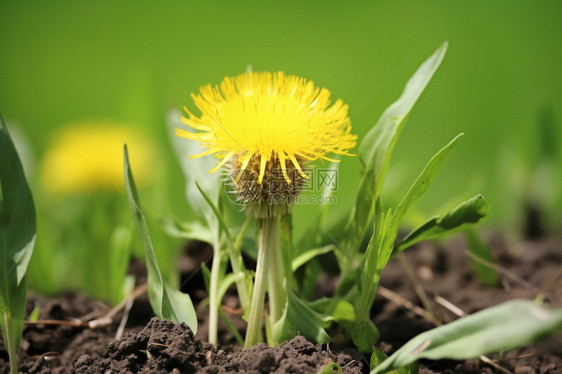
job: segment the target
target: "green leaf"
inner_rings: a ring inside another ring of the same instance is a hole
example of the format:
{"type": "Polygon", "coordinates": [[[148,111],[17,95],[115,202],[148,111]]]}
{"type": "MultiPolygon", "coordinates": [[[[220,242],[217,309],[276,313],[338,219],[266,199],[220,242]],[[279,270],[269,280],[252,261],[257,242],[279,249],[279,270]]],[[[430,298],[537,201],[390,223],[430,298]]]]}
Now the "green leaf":
{"type": "MultiPolygon", "coordinates": [[[[370,370],[376,369],[374,368],[379,365],[387,359],[387,355],[375,347],[374,347],[370,362],[370,370]]],[[[387,371],[383,374],[418,374],[418,367],[417,360],[411,364],[401,368],[393,370],[387,371]]]]}
{"type": "Polygon", "coordinates": [[[352,322],[356,320],[356,315],[354,307],[351,303],[345,300],[338,300],[331,316],[337,323],[342,324],[346,324],[352,322]]]}
{"type": "Polygon", "coordinates": [[[370,363],[370,370],[372,370],[378,366],[384,361],[388,358],[388,356],[376,347],[373,347],[373,352],[371,356],[370,363]]]}
{"type": "Polygon", "coordinates": [[[403,92],[399,99],[388,107],[376,124],[367,134],[360,145],[359,152],[360,160],[364,167],[374,164],[374,169],[378,172],[384,169],[384,165],[395,142],[397,134],[403,125],[404,120],[433,76],[443,59],[449,43],[445,42],[438,49],[434,54],[421,65],[407,83],[403,92]]]}
{"type": "MultiPolygon", "coordinates": [[[[476,230],[472,229],[467,229],[465,232],[465,236],[468,248],[468,249],[474,256],[492,264],[495,262],[490,248],[480,237],[476,230]]],[[[498,284],[499,280],[498,272],[495,269],[478,262],[471,258],[471,266],[478,280],[483,284],[492,287],[498,284]]]]}
{"type": "Polygon", "coordinates": [[[461,229],[467,225],[478,223],[483,218],[488,215],[490,211],[490,207],[485,199],[482,195],[477,195],[461,204],[441,218],[436,216],[412,232],[398,244],[394,249],[393,254],[398,253],[420,241],[438,238],[452,233],[461,229]]]}
{"type": "Polygon", "coordinates": [[[308,303],[311,308],[317,312],[325,314],[329,313],[330,317],[336,322],[347,330],[351,330],[356,319],[356,315],[354,306],[348,300],[329,298],[321,298],[308,303]]]}
{"type": "MultiPolygon", "coordinates": [[[[418,367],[417,360],[407,366],[392,370],[384,372],[384,374],[418,374],[418,367]]],[[[374,369],[383,362],[387,359],[387,355],[375,347],[374,347],[370,362],[370,370],[374,369]]]]}
{"type": "Polygon", "coordinates": [[[399,99],[388,107],[375,125],[367,134],[360,145],[359,154],[362,167],[362,176],[354,209],[350,217],[347,248],[354,251],[363,238],[374,209],[374,203],[381,190],[393,149],[406,121],[407,116],[439,66],[447,49],[446,41],[429,59],[424,62],[407,83],[403,92],[399,99]]]}
{"type": "Polygon", "coordinates": [[[334,362],[331,362],[326,365],[319,371],[318,370],[317,374],[333,374],[333,370],[337,370],[337,374],[341,374],[342,373],[342,369],[340,365],[334,362]]]}
{"type": "Polygon", "coordinates": [[[419,362],[415,361],[410,364],[400,368],[399,367],[398,374],[418,374],[419,370],[418,363],[419,362]]]}
{"type": "MultiPolygon", "coordinates": [[[[426,193],[438,172],[450,155],[457,142],[463,134],[459,134],[436,154],[432,157],[411,187],[392,215],[390,217],[390,211],[386,216],[386,220],[381,229],[380,223],[376,225],[375,230],[382,230],[383,239],[379,242],[375,241],[375,248],[377,248],[376,262],[377,262],[375,274],[377,280],[393,252],[393,247],[398,231],[401,220],[405,215],[426,193]]],[[[372,269],[369,263],[368,264],[368,269],[372,269]]],[[[367,248],[367,254],[371,250],[367,248]]],[[[372,256],[369,256],[369,262],[372,256]]]]}
{"type": "Polygon", "coordinates": [[[2,118],[0,118],[0,305],[10,309],[14,294],[21,283],[26,273],[28,264],[32,254],[36,236],[36,220],[35,209],[32,194],[25,178],[23,168],[14,145],[2,118]]]}
{"type": "Polygon", "coordinates": [[[26,302],[27,280],[26,274],[29,261],[33,251],[36,235],[36,214],[32,194],[25,177],[22,165],[13,142],[3,121],[0,116],[0,325],[10,361],[11,373],[17,373],[17,355],[22,333],[26,302]]]}
{"type": "Polygon", "coordinates": [[[327,343],[330,339],[325,330],[331,323],[331,317],[318,313],[313,310],[296,296],[290,289],[288,291],[287,305],[279,321],[275,323],[273,331],[274,340],[277,342],[287,341],[299,334],[311,339],[320,344],[327,343]]]}
{"type": "Polygon", "coordinates": [[[293,259],[291,267],[293,272],[312,259],[320,255],[328,253],[334,250],[335,246],[331,244],[326,246],[318,248],[308,249],[301,253],[293,259]]]}
{"type": "Polygon", "coordinates": [[[145,251],[146,262],[148,273],[148,294],[150,303],[157,317],[168,319],[175,322],[185,322],[196,334],[197,328],[197,320],[192,302],[189,296],[171,288],[164,280],[160,272],[145,218],[141,209],[138,194],[130,166],[128,156],[127,147],[125,144],[124,149],[124,170],[127,193],[130,207],[136,227],[143,244],[145,251]]]}
{"type": "Polygon", "coordinates": [[[410,364],[422,358],[431,359],[442,359],[447,358],[460,360],[479,357],[480,355],[507,350],[523,346],[562,330],[562,309],[556,309],[525,300],[512,300],[494,307],[492,307],[420,334],[408,342],[381,364],[371,371],[371,374],[385,373],[389,370],[410,364]]]}

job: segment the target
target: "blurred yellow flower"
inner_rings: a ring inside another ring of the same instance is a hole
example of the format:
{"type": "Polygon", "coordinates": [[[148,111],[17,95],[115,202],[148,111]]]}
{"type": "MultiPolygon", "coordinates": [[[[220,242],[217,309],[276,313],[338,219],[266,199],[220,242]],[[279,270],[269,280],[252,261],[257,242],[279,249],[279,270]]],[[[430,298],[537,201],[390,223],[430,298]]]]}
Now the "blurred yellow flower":
{"type": "Polygon", "coordinates": [[[176,128],[176,134],[181,137],[198,141],[209,149],[195,157],[213,154],[222,159],[213,172],[229,161],[235,173],[233,180],[237,183],[246,169],[255,170],[257,174],[257,183],[261,184],[267,177],[266,171],[279,166],[288,185],[294,182],[291,172],[297,171],[303,179],[307,177],[302,169],[304,162],[320,158],[330,160],[326,155],[330,153],[347,155],[349,150],[355,146],[356,136],[350,133],[351,127],[348,115],[348,106],[340,100],[331,103],[329,90],[315,87],[313,81],[280,72],[249,72],[233,78],[228,77],[218,86],[206,85],[200,89],[200,94],[192,94],[193,100],[202,113],[200,117],[194,115],[185,108],[190,118],[183,117],[183,122],[199,132],[195,133],[176,128]]]}
{"type": "Polygon", "coordinates": [[[153,150],[149,141],[139,133],[138,129],[130,125],[108,120],[89,120],[70,124],[53,135],[51,146],[45,155],[41,164],[40,175],[43,184],[51,193],[62,194],[85,193],[97,190],[120,190],[124,188],[123,165],[123,148],[124,142],[128,144],[131,163],[135,167],[135,179],[141,183],[147,180],[150,174],[153,150]]]}

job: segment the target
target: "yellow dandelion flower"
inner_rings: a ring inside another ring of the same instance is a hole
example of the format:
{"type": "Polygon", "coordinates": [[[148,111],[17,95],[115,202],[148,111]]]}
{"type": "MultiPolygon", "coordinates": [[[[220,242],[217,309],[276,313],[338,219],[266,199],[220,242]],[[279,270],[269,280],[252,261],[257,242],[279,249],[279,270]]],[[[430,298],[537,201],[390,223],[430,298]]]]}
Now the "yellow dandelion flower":
{"type": "Polygon", "coordinates": [[[190,157],[199,157],[213,154],[222,160],[209,172],[214,172],[226,164],[230,165],[232,179],[235,185],[244,184],[235,188],[239,193],[254,189],[260,200],[264,198],[262,185],[271,183],[275,170],[280,169],[284,182],[275,181],[275,185],[290,194],[298,193],[300,181],[307,176],[303,168],[306,162],[318,159],[333,161],[327,154],[349,155],[348,151],[356,145],[356,136],[352,134],[347,105],[340,100],[331,103],[329,90],[315,86],[311,81],[281,72],[249,72],[233,78],[227,77],[217,86],[207,85],[201,88],[199,94],[192,94],[192,98],[202,114],[198,117],[185,108],[188,116],[182,118],[183,122],[198,132],[191,132],[176,128],[176,135],[199,142],[209,150],[190,157]]]}
{"type": "Polygon", "coordinates": [[[146,180],[150,172],[150,164],[152,152],[151,144],[132,126],[106,120],[91,120],[71,124],[54,134],[51,146],[41,162],[40,175],[42,183],[51,193],[61,194],[86,193],[102,189],[119,190],[124,187],[122,164],[122,154],[123,144],[127,142],[131,150],[131,159],[132,163],[145,166],[138,169],[139,175],[134,176],[141,181],[146,180]]]}

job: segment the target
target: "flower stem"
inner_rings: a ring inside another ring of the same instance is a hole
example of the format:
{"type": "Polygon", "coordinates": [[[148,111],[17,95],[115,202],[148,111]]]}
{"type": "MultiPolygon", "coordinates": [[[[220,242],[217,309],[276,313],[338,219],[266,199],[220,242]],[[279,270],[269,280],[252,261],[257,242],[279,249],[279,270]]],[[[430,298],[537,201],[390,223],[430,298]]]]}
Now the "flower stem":
{"type": "MultiPolygon", "coordinates": [[[[248,216],[239,233],[235,241],[232,245],[228,245],[228,250],[233,273],[247,273],[242,257],[240,249],[241,247],[242,241],[251,221],[251,217],[248,216]]],[[[236,281],[236,285],[240,301],[240,303],[245,315],[246,315],[248,306],[250,305],[249,290],[251,287],[247,278],[236,281]]]]}
{"type": "Polygon", "coordinates": [[[208,339],[209,343],[216,345],[218,341],[218,314],[220,306],[220,300],[218,300],[218,292],[221,266],[221,257],[219,249],[217,248],[214,253],[211,270],[211,275],[209,285],[209,324],[208,339]]]}
{"type": "Polygon", "coordinates": [[[261,324],[264,305],[267,277],[270,270],[271,264],[274,259],[275,241],[278,241],[278,222],[276,217],[271,218],[258,218],[259,235],[258,244],[258,254],[256,272],[253,293],[251,301],[247,332],[246,334],[245,347],[250,347],[258,343],[261,339],[261,324]]]}
{"type": "Polygon", "coordinates": [[[280,226],[281,251],[281,255],[283,260],[284,274],[286,281],[286,289],[296,289],[297,285],[293,275],[292,268],[293,253],[292,220],[292,214],[290,213],[280,217],[280,226]]]}
{"type": "Polygon", "coordinates": [[[274,218],[271,241],[270,243],[272,254],[272,262],[270,266],[268,289],[270,313],[270,321],[272,327],[281,317],[286,303],[287,297],[285,286],[284,260],[282,257],[279,232],[279,225],[277,219],[274,218]]]}

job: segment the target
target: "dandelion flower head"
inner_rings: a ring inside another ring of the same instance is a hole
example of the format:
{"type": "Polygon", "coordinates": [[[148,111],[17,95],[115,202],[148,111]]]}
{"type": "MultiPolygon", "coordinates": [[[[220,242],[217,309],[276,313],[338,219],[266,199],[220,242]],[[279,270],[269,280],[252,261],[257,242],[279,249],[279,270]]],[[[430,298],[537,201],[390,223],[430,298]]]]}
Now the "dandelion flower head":
{"type": "Polygon", "coordinates": [[[347,105],[342,100],[330,101],[330,91],[315,86],[311,81],[281,72],[248,72],[235,77],[227,77],[218,85],[204,85],[198,94],[191,95],[202,115],[196,116],[186,108],[187,115],[181,120],[193,130],[175,129],[178,136],[200,142],[208,150],[192,157],[214,155],[222,160],[209,172],[214,172],[226,164],[230,169],[234,184],[247,179],[245,174],[252,175],[250,184],[255,187],[269,182],[271,169],[279,169],[286,188],[307,177],[303,168],[306,162],[318,159],[334,161],[328,154],[345,155],[356,145],[356,136],[352,134],[347,105]]]}

